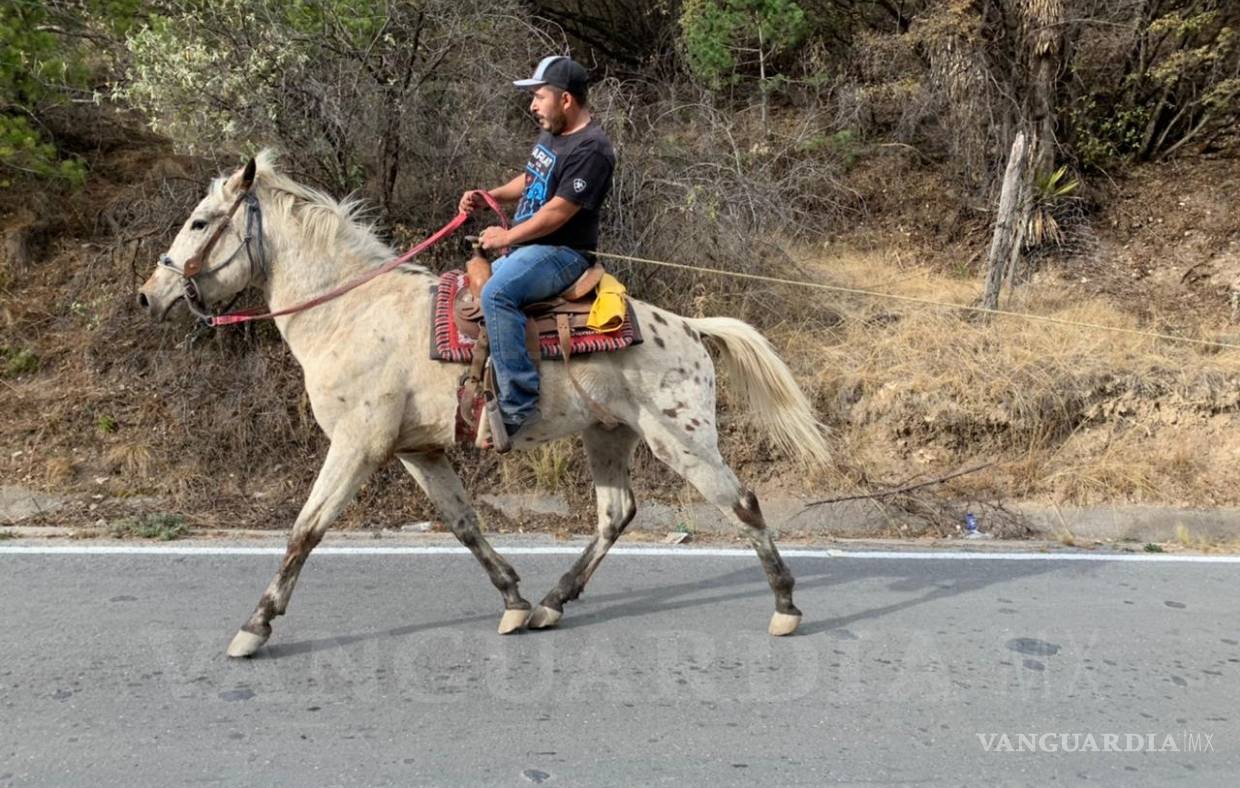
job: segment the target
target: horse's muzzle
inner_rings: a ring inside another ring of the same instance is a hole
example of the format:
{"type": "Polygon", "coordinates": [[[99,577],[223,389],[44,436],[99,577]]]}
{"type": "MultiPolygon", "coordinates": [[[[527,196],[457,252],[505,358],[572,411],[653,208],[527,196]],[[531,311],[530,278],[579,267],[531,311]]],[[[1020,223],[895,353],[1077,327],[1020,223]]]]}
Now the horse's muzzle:
{"type": "Polygon", "coordinates": [[[158,268],[137,290],[135,297],[137,308],[148,315],[155,322],[162,322],[172,308],[182,297],[180,277],[173,272],[158,268]]]}
{"type": "Polygon", "coordinates": [[[178,293],[168,293],[148,280],[138,291],[136,295],[136,304],[139,309],[147,314],[153,322],[159,323],[163,321],[172,309],[184,296],[178,293]]]}

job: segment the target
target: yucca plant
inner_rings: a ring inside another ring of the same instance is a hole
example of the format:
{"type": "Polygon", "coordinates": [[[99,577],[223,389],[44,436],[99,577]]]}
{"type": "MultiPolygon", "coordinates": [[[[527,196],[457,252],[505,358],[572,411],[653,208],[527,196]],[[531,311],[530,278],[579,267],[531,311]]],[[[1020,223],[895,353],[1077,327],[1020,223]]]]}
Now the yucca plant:
{"type": "Polygon", "coordinates": [[[1068,177],[1067,166],[1062,166],[1056,170],[1035,178],[1031,197],[1032,204],[1028,217],[1024,240],[1025,248],[1030,249],[1049,243],[1059,246],[1063,244],[1064,238],[1061,226],[1057,214],[1066,200],[1080,185],[1079,178],[1068,177]]]}

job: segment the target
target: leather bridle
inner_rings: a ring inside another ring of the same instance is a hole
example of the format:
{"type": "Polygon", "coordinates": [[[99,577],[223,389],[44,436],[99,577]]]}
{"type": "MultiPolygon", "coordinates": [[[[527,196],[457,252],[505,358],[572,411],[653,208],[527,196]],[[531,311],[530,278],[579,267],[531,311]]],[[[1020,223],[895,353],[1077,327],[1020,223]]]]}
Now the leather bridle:
{"type": "MultiPolygon", "coordinates": [[[[191,312],[200,319],[210,324],[214,317],[208,304],[204,301],[198,282],[199,278],[214,275],[231,265],[244,249],[250,268],[250,283],[256,282],[256,274],[265,277],[267,273],[261,206],[253,189],[256,164],[251,160],[242,175],[241,190],[223,219],[213,232],[186,262],[182,268],[178,268],[169,259],[161,260],[161,265],[180,275],[183,279],[184,298],[191,312]],[[240,242],[233,252],[217,265],[205,269],[212,253],[229,228],[233,227],[232,219],[243,203],[247,207],[245,229],[240,242]]],[[[224,309],[225,313],[241,297],[244,287],[224,309]]]]}

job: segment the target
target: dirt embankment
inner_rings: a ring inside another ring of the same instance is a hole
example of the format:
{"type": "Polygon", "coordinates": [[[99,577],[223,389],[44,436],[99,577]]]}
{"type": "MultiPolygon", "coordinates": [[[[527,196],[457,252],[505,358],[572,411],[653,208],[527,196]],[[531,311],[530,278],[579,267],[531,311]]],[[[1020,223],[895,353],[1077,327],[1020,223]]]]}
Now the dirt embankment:
{"type": "MultiPolygon", "coordinates": [[[[88,188],[78,195],[7,194],[0,205],[0,352],[0,475],[8,483],[73,497],[56,519],[88,524],[140,510],[182,513],[200,524],[283,528],[295,515],[326,447],[312,420],[295,363],[268,326],[211,335],[183,325],[155,330],[134,308],[131,295],[216,168],[174,155],[151,139],[134,146],[115,140],[95,146],[88,188]]],[[[790,319],[766,327],[815,400],[836,449],[836,466],[811,476],[793,474],[735,418],[725,419],[722,445],[742,476],[768,492],[845,491],[943,473],[979,460],[995,466],[952,483],[947,498],[1065,504],[1134,503],[1223,507],[1240,502],[1240,352],[1008,319],[980,323],[950,310],[774,287],[749,294],[790,319]]],[[[1076,321],[1240,342],[1240,176],[1240,161],[1220,159],[1147,166],[1091,192],[1069,254],[1050,260],[1006,307],[1076,321]]],[[[856,172],[869,214],[859,226],[843,227],[825,249],[796,251],[806,275],[826,282],[963,304],[976,299],[986,235],[984,214],[942,207],[949,187],[934,173],[888,157],[856,172]]],[[[458,458],[468,485],[477,492],[533,489],[566,494],[575,512],[593,511],[586,472],[576,445],[563,443],[504,461],[464,450],[458,458]]],[[[344,525],[392,524],[431,516],[427,503],[398,468],[389,468],[367,485],[344,525]]],[[[696,497],[643,452],[637,462],[638,492],[676,502],[696,497]]]]}

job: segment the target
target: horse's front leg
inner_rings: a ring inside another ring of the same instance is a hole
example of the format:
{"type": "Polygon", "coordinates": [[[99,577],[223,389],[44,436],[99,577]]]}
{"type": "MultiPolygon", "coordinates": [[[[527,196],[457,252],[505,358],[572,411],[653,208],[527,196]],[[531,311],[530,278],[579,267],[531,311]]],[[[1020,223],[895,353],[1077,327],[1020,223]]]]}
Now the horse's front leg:
{"type": "Polygon", "coordinates": [[[518,587],[520,578],[508,562],[497,553],[481,533],[477,516],[457,473],[441,451],[427,454],[415,453],[397,455],[405,467],[425,492],[460,542],[469,549],[485,569],[491,581],[502,594],[506,610],[498,627],[499,634],[507,634],[524,628],[529,618],[531,605],[520,594],[518,587]]]}
{"type": "Polygon", "coordinates": [[[364,453],[343,438],[333,441],[311,491],[293,527],[285,556],[277,574],[262,596],[253,614],[232,640],[227,651],[229,657],[247,657],[253,655],[266,641],[271,633],[270,620],[285,612],[301,568],[309,554],[320,541],[327,528],[378,465],[364,453]]]}

